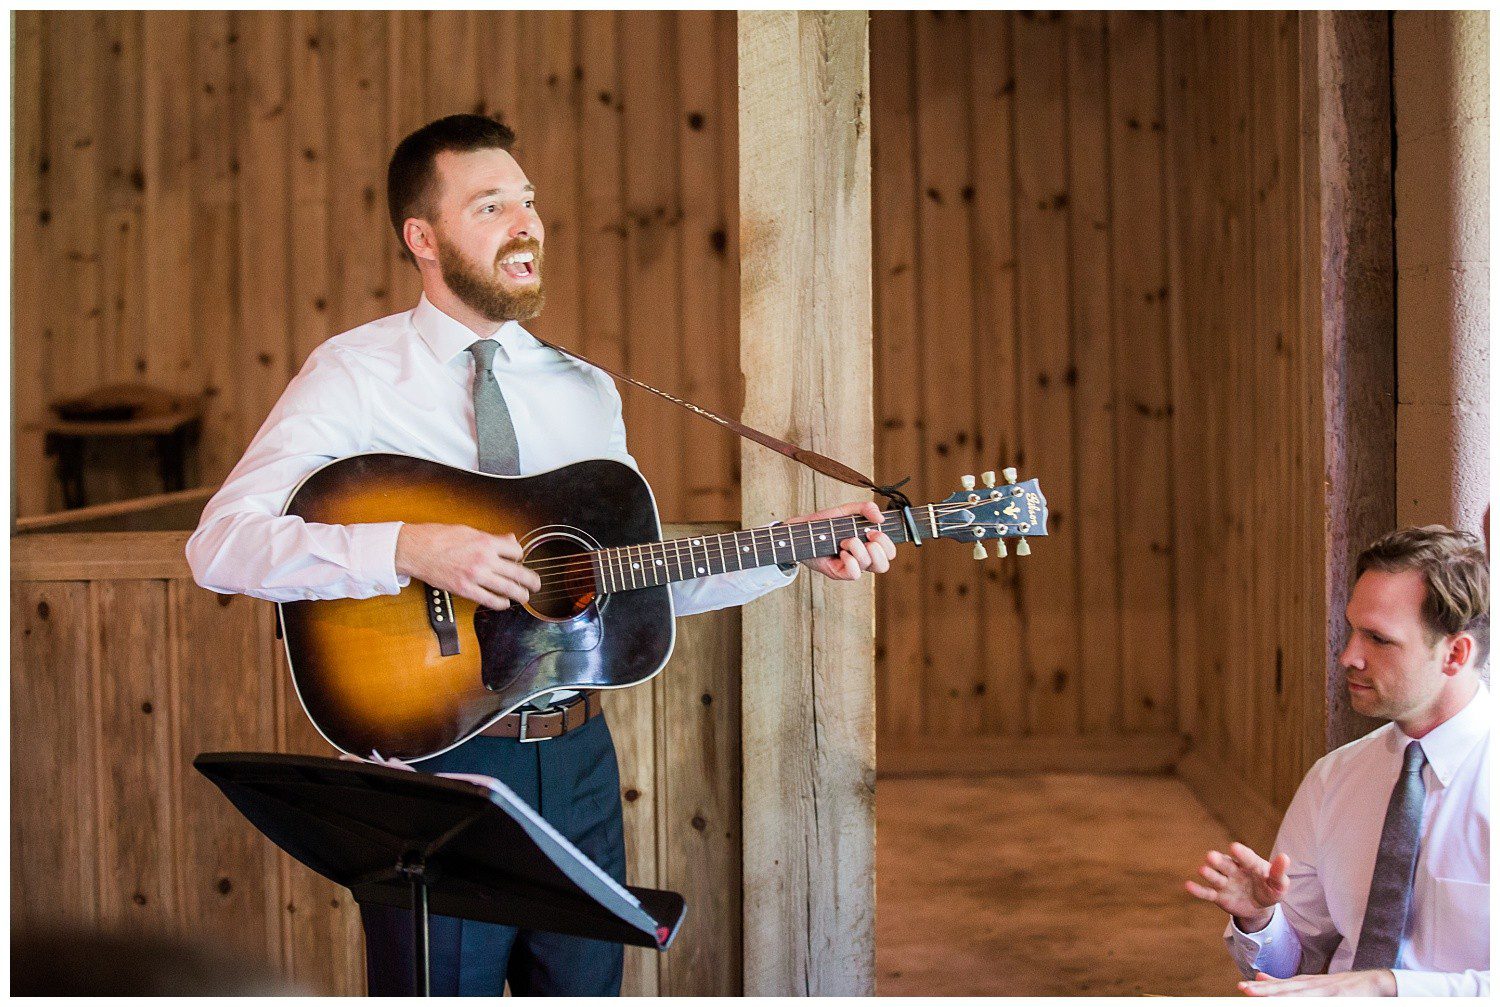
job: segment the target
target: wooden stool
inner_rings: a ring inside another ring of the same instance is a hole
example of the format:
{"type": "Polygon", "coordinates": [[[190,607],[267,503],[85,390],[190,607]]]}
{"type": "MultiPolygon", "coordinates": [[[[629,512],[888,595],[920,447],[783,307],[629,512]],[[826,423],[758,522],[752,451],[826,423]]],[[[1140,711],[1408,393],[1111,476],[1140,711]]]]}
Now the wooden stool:
{"type": "Polygon", "coordinates": [[[200,430],[203,407],[202,397],[181,395],[162,389],[140,384],[117,384],[97,388],[81,396],[48,404],[58,418],[43,424],[46,455],[58,457],[57,470],[66,510],[87,505],[84,483],[84,448],[91,438],[145,438],[155,445],[164,493],[184,489],[186,456],[190,447],[195,444],[200,430]]]}

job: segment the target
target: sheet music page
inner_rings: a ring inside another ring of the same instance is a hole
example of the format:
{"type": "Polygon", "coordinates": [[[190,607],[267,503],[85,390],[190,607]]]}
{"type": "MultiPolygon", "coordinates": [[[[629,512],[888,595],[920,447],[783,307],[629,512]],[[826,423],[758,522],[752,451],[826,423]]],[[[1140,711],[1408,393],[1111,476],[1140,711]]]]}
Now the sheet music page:
{"type": "Polygon", "coordinates": [[[520,810],[523,825],[530,825],[576,856],[576,860],[566,861],[558,866],[572,877],[576,867],[585,867],[594,878],[617,896],[629,907],[634,909],[645,919],[647,932],[655,931],[655,922],[641,906],[640,901],[586,856],[502,782],[496,779],[478,774],[454,773],[437,773],[436,776],[473,784],[487,789],[503,799],[509,809],[520,810]]]}

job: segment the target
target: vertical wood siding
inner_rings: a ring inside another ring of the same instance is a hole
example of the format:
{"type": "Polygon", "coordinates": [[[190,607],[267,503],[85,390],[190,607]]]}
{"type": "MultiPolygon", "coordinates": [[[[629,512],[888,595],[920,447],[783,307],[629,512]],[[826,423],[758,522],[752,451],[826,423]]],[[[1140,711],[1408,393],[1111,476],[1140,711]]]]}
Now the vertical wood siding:
{"type": "MultiPolygon", "coordinates": [[[[495,115],[518,131],[517,157],[535,182],[548,234],[548,308],[534,324],[539,334],[628,367],[647,380],[734,413],[742,396],[736,359],[737,257],[731,238],[736,196],[734,13],[342,12],[22,12],[16,15],[15,394],[17,514],[57,510],[61,500],[34,425],[46,418],[46,403],[105,382],[140,381],[209,397],[194,482],[213,486],[224,478],[312,348],[339,331],[412,306],[421,290],[414,269],[402,260],[385,211],[385,172],[390,152],[405,133],[442,114],[479,111],[495,115]]],[[[668,520],[731,520],[738,514],[738,448],[728,434],[687,421],[678,407],[626,389],[626,417],[636,453],[668,520]]],[[[91,453],[88,484],[94,500],[159,492],[148,452],[91,453]]]]}
{"type": "MultiPolygon", "coordinates": [[[[1030,558],[974,563],[952,543],[905,550],[878,586],[878,687],[882,769],[913,746],[965,753],[969,739],[1034,740],[1047,751],[1113,740],[1187,735],[1218,760],[1252,754],[1247,787],[1280,803],[1319,749],[1306,712],[1322,701],[1321,582],[1293,558],[1321,553],[1321,346],[1307,319],[1299,20],[1279,14],[876,12],[870,20],[877,475],[913,478],[913,496],[945,496],[961,474],[1010,464],[1041,478],[1053,506],[1053,533],[1030,558]]],[[[34,424],[47,401],[106,380],[142,380],[211,395],[197,482],[220,480],[313,347],[337,331],[413,304],[419,288],[385,223],[383,175],[390,147],[410,129],[445,112],[485,110],[514,125],[548,225],[549,307],[537,330],[733,414],[740,409],[735,15],[731,13],[331,12],[16,13],[14,408],[18,513],[35,515],[59,504],[34,424]]],[[[739,446],[667,403],[624,390],[631,441],[668,520],[734,520],[739,512],[739,446]]],[[[150,458],[119,455],[90,470],[100,495],[151,490],[150,458]]],[[[644,733],[621,750],[655,751],[665,730],[652,718],[674,700],[654,695],[622,700],[644,733]]],[[[654,774],[633,783],[640,829],[651,829],[661,792],[654,774]]],[[[671,859],[632,851],[642,872],[671,859]]]]}
{"type": "Polygon", "coordinates": [[[1327,667],[1324,571],[1329,551],[1324,476],[1324,352],[1321,310],[1303,311],[1306,298],[1320,298],[1316,204],[1317,151],[1303,131],[1318,128],[1306,102],[1308,61],[1296,13],[1163,14],[1168,66],[1166,85],[1174,283],[1170,378],[1178,406],[1171,431],[1176,484],[1179,658],[1190,693],[1181,712],[1195,748],[1181,770],[1248,840],[1253,827],[1267,837],[1309,766],[1321,755],[1327,667]]]}
{"type": "Polygon", "coordinates": [[[882,768],[912,746],[965,748],[965,738],[1166,736],[1180,730],[1173,617],[1175,583],[1173,449],[1165,172],[1168,130],[1164,109],[1162,20],[1152,13],[878,12],[871,21],[879,460],[885,478],[912,474],[921,494],[947,495],[962,474],[1012,465],[1041,480],[1051,507],[1051,534],[1028,559],[974,561],[945,543],[900,558],[894,573],[879,580],[882,768]]]}

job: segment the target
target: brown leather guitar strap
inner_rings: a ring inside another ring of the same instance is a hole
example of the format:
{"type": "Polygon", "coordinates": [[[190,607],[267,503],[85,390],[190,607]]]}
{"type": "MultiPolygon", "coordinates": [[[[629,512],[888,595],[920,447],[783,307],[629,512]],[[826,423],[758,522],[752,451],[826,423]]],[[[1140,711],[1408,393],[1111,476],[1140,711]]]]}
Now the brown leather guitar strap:
{"type": "Polygon", "coordinates": [[[910,503],[897,488],[907,482],[909,478],[890,486],[878,486],[872,479],[844,464],[821,454],[795,445],[702,407],[696,405],[589,359],[581,354],[532,335],[543,345],[595,367],[618,379],[651,392],[696,414],[731,430],[743,438],[753,441],[778,452],[822,474],[847,484],[871,490],[890,499],[904,508],[910,508],[910,503]]]}

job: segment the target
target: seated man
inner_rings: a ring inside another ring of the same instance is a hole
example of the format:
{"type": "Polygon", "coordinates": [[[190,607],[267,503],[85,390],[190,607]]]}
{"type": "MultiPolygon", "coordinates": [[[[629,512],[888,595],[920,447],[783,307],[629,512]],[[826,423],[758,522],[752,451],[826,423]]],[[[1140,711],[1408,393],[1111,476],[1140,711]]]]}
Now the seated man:
{"type": "Polygon", "coordinates": [[[1481,674],[1487,660],[1488,584],[1486,556],[1476,536],[1436,525],[1395,531],[1366,549],[1357,560],[1356,583],[1346,613],[1351,635],[1341,657],[1353,710],[1393,721],[1321,758],[1303,780],[1284,818],[1269,862],[1238,842],[1223,852],[1211,851],[1186,890],[1230,913],[1225,942],[1247,981],[1238,984],[1249,995],[1487,995],[1489,991],[1489,692],[1481,674]]]}

